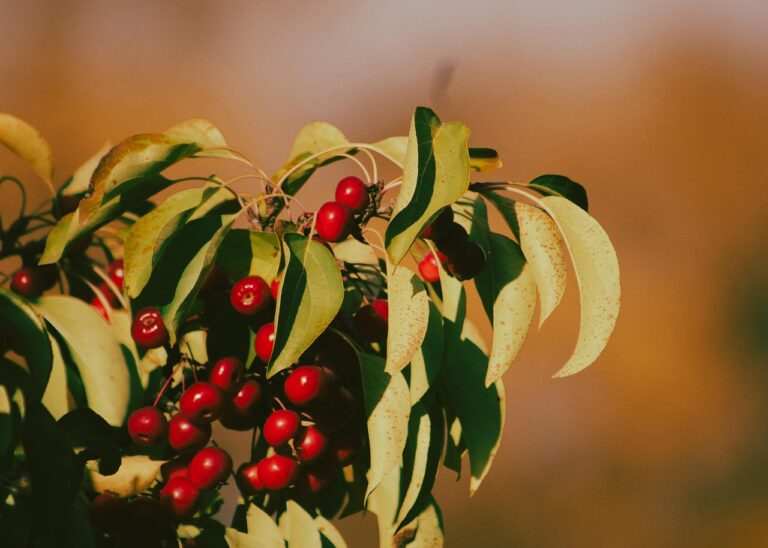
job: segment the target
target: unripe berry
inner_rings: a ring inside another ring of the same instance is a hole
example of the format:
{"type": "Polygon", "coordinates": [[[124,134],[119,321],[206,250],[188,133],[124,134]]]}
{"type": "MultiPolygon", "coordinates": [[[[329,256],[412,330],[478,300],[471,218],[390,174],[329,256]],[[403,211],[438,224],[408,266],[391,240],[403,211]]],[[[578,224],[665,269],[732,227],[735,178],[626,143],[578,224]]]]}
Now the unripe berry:
{"type": "Polygon", "coordinates": [[[218,418],[221,412],[223,402],[222,393],[219,388],[207,382],[199,381],[191,385],[182,395],[179,402],[179,412],[194,422],[211,422],[218,418]]]}
{"type": "Polygon", "coordinates": [[[254,315],[265,309],[272,301],[269,287],[263,278],[256,276],[248,276],[234,283],[232,288],[230,297],[232,305],[235,309],[242,314],[250,316],[254,315]]]}
{"type": "Polygon", "coordinates": [[[438,262],[439,258],[440,263],[444,263],[446,259],[445,255],[439,251],[437,251],[437,255],[431,252],[424,257],[419,263],[418,268],[421,279],[426,282],[431,283],[439,282],[440,278],[439,276],[440,272],[438,262]]]}
{"type": "Polygon", "coordinates": [[[298,367],[291,372],[286,379],[284,385],[284,390],[287,398],[294,404],[300,406],[307,406],[320,399],[327,393],[329,387],[332,383],[329,373],[322,368],[317,366],[308,365],[298,367]]]}
{"type": "Polygon", "coordinates": [[[252,463],[245,463],[240,466],[236,473],[236,483],[242,494],[246,496],[252,496],[264,490],[264,485],[259,476],[258,471],[258,462],[252,463]]]}
{"type": "Polygon", "coordinates": [[[312,462],[316,460],[324,454],[328,446],[328,437],[314,426],[307,426],[300,431],[295,443],[296,452],[298,460],[303,463],[312,462]]]}
{"type": "Polygon", "coordinates": [[[135,411],[130,415],[127,424],[128,432],[132,440],[136,443],[143,445],[154,445],[167,433],[168,423],[164,415],[160,410],[153,406],[146,406],[135,411]]]}
{"type": "Polygon", "coordinates": [[[345,239],[351,232],[353,225],[353,212],[348,206],[340,202],[332,201],[322,205],[316,214],[315,229],[319,237],[328,242],[339,242],[345,239]]]}
{"type": "Polygon", "coordinates": [[[386,339],[388,330],[388,300],[377,299],[370,304],[362,307],[354,316],[354,325],[359,335],[364,339],[370,341],[378,341],[386,339]]]}
{"type": "Polygon", "coordinates": [[[210,370],[209,377],[209,381],[212,385],[216,386],[226,393],[231,393],[243,374],[243,364],[239,358],[232,356],[222,358],[216,362],[210,370]]]}
{"type": "Polygon", "coordinates": [[[16,294],[29,299],[34,299],[40,297],[44,291],[45,283],[39,270],[35,268],[22,268],[14,272],[11,283],[11,288],[16,294]]]}
{"type": "Polygon", "coordinates": [[[206,445],[211,435],[211,426],[207,423],[196,424],[180,413],[171,418],[168,428],[168,435],[169,443],[174,450],[181,453],[196,451],[206,445]]]}
{"type": "Polygon", "coordinates": [[[296,433],[300,425],[300,420],[298,414],[291,410],[276,410],[268,417],[264,424],[263,431],[263,435],[266,442],[270,445],[275,447],[283,445],[291,439],[296,433]]]}
{"type": "Polygon", "coordinates": [[[197,503],[199,496],[199,491],[190,480],[183,478],[177,477],[168,481],[162,489],[160,493],[160,501],[166,513],[174,519],[181,520],[191,517],[195,512],[197,503]]]}
{"type": "Polygon", "coordinates": [[[336,201],[341,203],[347,206],[354,211],[361,211],[367,208],[370,202],[370,198],[368,192],[366,184],[360,178],[353,176],[348,176],[341,180],[336,187],[335,196],[336,201]]]}
{"type": "Polygon", "coordinates": [[[232,470],[232,460],[228,453],[219,447],[208,447],[199,451],[192,459],[189,465],[189,475],[191,483],[197,488],[204,491],[210,489],[228,477],[232,470]]]}
{"type": "Polygon", "coordinates": [[[279,490],[289,487],[294,481],[299,470],[299,465],[297,461],[292,458],[278,454],[262,459],[258,465],[258,475],[264,487],[270,490],[279,490]]]}
{"type": "Polygon", "coordinates": [[[270,322],[260,327],[256,334],[254,342],[255,350],[257,355],[263,362],[268,363],[273,352],[275,339],[275,328],[274,323],[270,322]]]}
{"type": "Polygon", "coordinates": [[[147,348],[156,348],[162,346],[168,342],[169,336],[161,315],[158,309],[153,307],[146,307],[137,312],[132,323],[131,332],[133,338],[136,343],[147,348]]]}

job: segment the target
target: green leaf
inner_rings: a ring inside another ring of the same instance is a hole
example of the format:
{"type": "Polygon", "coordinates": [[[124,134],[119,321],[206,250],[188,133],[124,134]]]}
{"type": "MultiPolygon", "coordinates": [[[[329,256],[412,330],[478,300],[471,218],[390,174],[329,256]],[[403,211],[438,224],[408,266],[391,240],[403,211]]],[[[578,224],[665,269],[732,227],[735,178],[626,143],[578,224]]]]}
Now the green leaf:
{"type": "Polygon", "coordinates": [[[0,288],[0,331],[8,335],[17,349],[17,353],[25,359],[30,376],[30,386],[27,398],[32,402],[38,401],[42,396],[49,381],[53,358],[53,352],[43,320],[28,302],[10,291],[0,288]]]}
{"type": "Polygon", "coordinates": [[[469,156],[467,148],[469,129],[460,122],[449,122],[441,124],[439,119],[430,109],[418,107],[412,120],[401,188],[395,204],[392,218],[386,229],[385,240],[387,251],[393,263],[398,265],[416,239],[442,208],[458,200],[467,191],[469,184],[469,156]]]}
{"type": "Polygon", "coordinates": [[[588,211],[588,200],[585,188],[580,184],[564,176],[558,175],[544,175],[536,178],[527,184],[528,186],[546,195],[555,196],[559,196],[568,200],[577,205],[585,211],[588,211]]]}
{"type": "Polygon", "coordinates": [[[60,189],[60,194],[65,196],[83,194],[88,191],[93,173],[101,160],[111,148],[110,144],[106,143],[101,149],[84,163],[74,172],[72,176],[60,189]]]}
{"type": "Polygon", "coordinates": [[[384,371],[384,360],[376,356],[365,354],[359,354],[367,419],[369,443],[371,458],[366,498],[374,491],[392,469],[398,467],[408,436],[408,422],[410,414],[410,401],[408,385],[401,373],[391,376],[384,371]]]}
{"type": "Polygon", "coordinates": [[[26,122],[16,117],[6,113],[0,113],[0,145],[4,145],[20,158],[25,161],[45,180],[50,181],[53,175],[53,154],[49,144],[36,129],[26,122]]]}
{"type": "Polygon", "coordinates": [[[480,190],[480,192],[489,202],[495,206],[509,227],[516,239],[520,239],[520,231],[515,206],[516,202],[495,192],[486,190],[480,190]]]}
{"type": "Polygon", "coordinates": [[[60,295],[42,297],[36,306],[45,319],[65,340],[84,385],[89,406],[113,426],[121,426],[127,411],[130,393],[129,371],[125,362],[118,337],[93,307],[83,301],[72,297],[60,295]]]}
{"type": "Polygon", "coordinates": [[[395,466],[386,474],[380,483],[373,491],[368,499],[367,509],[377,515],[377,521],[380,547],[393,546],[398,546],[393,541],[394,534],[396,529],[394,524],[400,499],[400,491],[401,471],[399,466],[395,466]]]}
{"type": "Polygon", "coordinates": [[[376,298],[384,290],[386,282],[379,269],[379,260],[374,249],[369,245],[352,238],[333,245],[333,253],[337,260],[344,262],[352,267],[349,276],[351,284],[358,288],[367,298],[376,298]]]}
{"type": "Polygon", "coordinates": [[[468,151],[470,160],[470,167],[472,171],[479,172],[486,172],[498,169],[502,167],[502,162],[498,155],[497,151],[493,149],[487,148],[469,147],[468,151]]]}
{"type": "Polygon", "coordinates": [[[286,501],[286,511],[280,516],[279,521],[280,529],[287,542],[287,546],[291,548],[322,548],[322,543],[321,536],[316,523],[311,515],[293,500],[286,501]]]}
{"type": "Polygon", "coordinates": [[[231,528],[226,529],[225,537],[228,543],[231,548],[273,548],[285,546],[285,542],[278,526],[271,517],[254,504],[250,504],[248,508],[246,518],[248,533],[244,533],[231,528]]]}
{"type": "Polygon", "coordinates": [[[443,359],[444,341],[444,328],[442,315],[434,303],[430,299],[429,306],[429,316],[426,334],[420,348],[411,358],[409,385],[411,405],[415,405],[424,395],[432,384],[438,373],[443,359]]]}
{"type": "Polygon", "coordinates": [[[556,225],[550,217],[539,208],[520,202],[516,202],[515,209],[520,228],[520,245],[525,256],[536,285],[541,305],[539,323],[540,327],[558,305],[565,291],[567,280],[566,259],[563,240],[556,225]]]}
{"type": "Polygon", "coordinates": [[[402,266],[395,268],[388,262],[388,294],[389,314],[387,344],[386,372],[391,375],[398,373],[409,364],[415,353],[419,351],[427,331],[429,316],[429,299],[425,286],[412,271],[402,266]]]}
{"type": "Polygon", "coordinates": [[[598,222],[582,209],[565,198],[552,196],[543,198],[540,202],[558,226],[571,256],[580,292],[581,310],[581,319],[578,339],[573,353],[565,365],[555,374],[557,378],[577,373],[592,364],[603,351],[615,326],[620,306],[620,276],[618,262],[615,251],[608,236],[598,222]]]}
{"type": "Polygon", "coordinates": [[[416,528],[414,539],[407,544],[408,548],[442,548],[444,545],[443,522],[442,513],[433,498],[431,503],[425,508],[415,521],[414,526],[416,528]]]}
{"type": "Polygon", "coordinates": [[[283,246],[286,263],[277,304],[275,343],[268,370],[268,378],[292,365],[330,324],[340,309],[343,299],[343,283],[340,271],[335,259],[331,253],[325,246],[297,233],[286,233],[283,238],[283,246]]]}
{"type": "Polygon", "coordinates": [[[279,242],[276,233],[260,232],[244,229],[234,229],[228,233],[223,242],[217,260],[217,265],[233,280],[238,280],[249,275],[260,276],[269,283],[275,278],[278,272],[281,258],[279,242]]]}
{"type": "Polygon", "coordinates": [[[42,397],[42,402],[51,414],[56,421],[69,411],[71,407],[67,384],[67,376],[66,365],[63,358],[58,344],[54,338],[49,334],[49,340],[52,351],[52,366],[48,384],[42,397]]]}

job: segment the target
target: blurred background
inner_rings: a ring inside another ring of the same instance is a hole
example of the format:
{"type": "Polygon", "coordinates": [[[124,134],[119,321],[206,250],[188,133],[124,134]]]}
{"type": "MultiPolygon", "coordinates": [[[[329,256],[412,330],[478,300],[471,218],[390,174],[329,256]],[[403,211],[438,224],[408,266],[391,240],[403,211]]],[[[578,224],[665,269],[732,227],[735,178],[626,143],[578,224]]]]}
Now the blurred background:
{"type": "MultiPolygon", "coordinates": [[[[768,175],[768,4],[763,1],[645,0],[523,3],[506,0],[262,2],[143,1],[118,3],[89,0],[52,1],[3,1],[0,18],[0,109],[30,121],[53,143],[60,182],[107,140],[115,142],[132,133],[158,131],[188,116],[206,116],[221,128],[230,143],[272,172],[285,160],[294,134],[307,121],[323,118],[339,126],[354,141],[406,133],[414,105],[431,105],[443,119],[461,119],[473,129],[471,144],[498,148],[505,164],[499,178],[524,181],[545,173],[564,173],[588,187],[591,211],[612,236],[622,267],[623,305],[614,338],[599,362],[575,378],[550,379],[570,353],[578,330],[578,297],[572,282],[563,305],[541,331],[534,333],[506,380],[508,402],[506,432],[495,465],[479,492],[470,501],[466,482],[443,473],[436,492],[445,516],[447,546],[593,547],[612,546],[768,546],[768,241],[768,175]]],[[[344,519],[339,525],[353,546],[371,546],[376,538],[374,517],[344,519]]],[[[334,178],[307,187],[305,203],[318,203],[332,191],[334,178]]],[[[8,153],[0,151],[3,170],[33,179],[8,153]]],[[[11,214],[10,197],[0,194],[1,214],[11,214]]]]}

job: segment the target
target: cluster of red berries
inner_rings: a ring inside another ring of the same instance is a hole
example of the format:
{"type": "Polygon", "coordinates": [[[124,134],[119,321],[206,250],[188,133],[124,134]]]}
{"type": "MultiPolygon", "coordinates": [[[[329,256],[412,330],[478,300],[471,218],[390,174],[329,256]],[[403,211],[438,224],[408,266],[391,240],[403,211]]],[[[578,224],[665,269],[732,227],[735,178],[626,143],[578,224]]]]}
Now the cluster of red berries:
{"type": "Polygon", "coordinates": [[[315,218],[315,229],[319,238],[327,242],[339,242],[347,238],[352,232],[354,228],[354,217],[367,209],[371,202],[369,188],[359,177],[349,176],[341,180],[337,185],[335,193],[335,200],[324,203],[317,212],[315,218]]]}
{"type": "Polygon", "coordinates": [[[438,260],[450,274],[462,280],[467,280],[473,278],[483,270],[486,258],[483,249],[477,244],[468,240],[468,235],[465,228],[453,220],[453,210],[449,207],[445,207],[436,219],[421,234],[422,238],[432,240],[437,248],[437,252],[429,252],[420,262],[418,267],[421,278],[426,282],[435,283],[439,281],[438,260]]]}

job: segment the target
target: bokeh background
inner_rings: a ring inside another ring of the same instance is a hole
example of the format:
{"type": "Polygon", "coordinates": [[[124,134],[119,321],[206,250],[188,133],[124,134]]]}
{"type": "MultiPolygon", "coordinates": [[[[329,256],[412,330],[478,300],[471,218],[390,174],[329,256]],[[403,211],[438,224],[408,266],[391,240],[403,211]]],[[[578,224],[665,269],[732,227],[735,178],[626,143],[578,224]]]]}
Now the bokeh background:
{"type": "MultiPolygon", "coordinates": [[[[107,140],[116,141],[132,133],[158,131],[185,117],[204,116],[216,122],[230,142],[271,171],[284,161],[295,133],[305,122],[321,118],[337,124],[351,139],[372,140],[406,132],[414,105],[430,105],[445,119],[462,119],[473,129],[472,144],[498,148],[506,165],[496,178],[526,181],[542,173],[564,173],[588,186],[591,210],[611,235],[622,265],[623,305],[615,336],[599,362],[576,378],[550,379],[569,354],[577,334],[578,300],[572,283],[565,302],[545,327],[534,335],[506,379],[508,404],[505,436],[494,467],[480,490],[470,501],[466,482],[443,473],[436,491],[445,516],[447,546],[593,547],[612,546],[768,546],[768,242],[768,2],[746,0],[498,1],[390,1],[130,2],[23,0],[0,3],[0,109],[31,121],[53,143],[60,181],[107,140]]],[[[372,516],[341,521],[352,546],[373,546],[376,520],[372,516]]],[[[305,201],[311,205],[330,195],[334,179],[307,187],[305,201]]],[[[0,151],[1,170],[29,176],[10,155],[0,151]]],[[[1,214],[10,215],[11,198],[0,194],[1,214]]]]}

